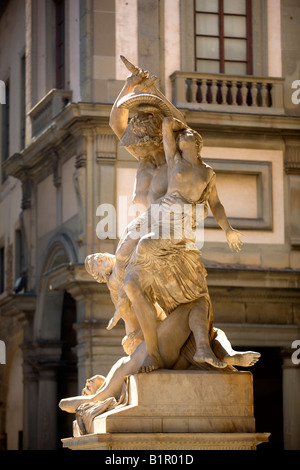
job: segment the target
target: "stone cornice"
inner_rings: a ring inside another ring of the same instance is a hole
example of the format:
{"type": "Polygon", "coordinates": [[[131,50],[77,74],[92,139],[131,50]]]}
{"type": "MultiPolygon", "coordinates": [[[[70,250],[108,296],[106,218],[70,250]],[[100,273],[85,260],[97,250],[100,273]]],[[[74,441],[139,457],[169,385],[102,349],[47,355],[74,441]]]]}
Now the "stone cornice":
{"type": "Polygon", "coordinates": [[[187,121],[190,126],[204,130],[220,128],[224,132],[231,132],[235,130],[243,131],[244,133],[273,134],[278,134],[283,136],[288,135],[300,135],[300,116],[271,115],[239,113],[204,111],[200,111],[184,109],[180,109],[183,113],[187,121]]]}
{"type": "Polygon", "coordinates": [[[208,274],[208,286],[239,287],[266,289],[281,289],[279,290],[291,289],[299,292],[300,282],[300,271],[288,269],[284,270],[261,269],[248,266],[244,268],[239,266],[231,267],[218,267],[206,266],[208,274]]]}
{"type": "Polygon", "coordinates": [[[245,323],[242,324],[238,323],[216,323],[215,326],[226,332],[226,334],[230,341],[234,346],[261,347],[279,347],[290,348],[293,341],[300,336],[300,325],[284,325],[245,323]]]}
{"type": "Polygon", "coordinates": [[[16,315],[21,321],[23,321],[33,316],[35,311],[36,305],[36,295],[33,293],[26,293],[24,294],[11,294],[6,296],[0,300],[0,309],[1,315],[6,316],[16,315]]]}
{"type": "Polygon", "coordinates": [[[79,138],[89,135],[96,135],[99,133],[114,134],[109,125],[109,114],[111,109],[111,105],[94,104],[79,103],[77,104],[69,104],[54,118],[49,126],[36,137],[33,138],[31,144],[22,151],[11,156],[3,165],[7,175],[13,176],[23,181],[26,173],[33,179],[37,178],[41,170],[45,171],[45,165],[52,169],[53,163],[51,156],[64,155],[65,160],[67,155],[71,156],[76,153],[79,138]]]}
{"type": "MultiPolygon", "coordinates": [[[[300,272],[289,270],[271,270],[232,268],[207,268],[208,274],[208,286],[213,292],[216,288],[223,298],[227,297],[232,300],[233,290],[236,291],[241,289],[241,293],[237,297],[243,296],[243,299],[248,298],[253,300],[266,298],[289,299],[300,302],[300,272]]],[[[48,278],[49,283],[53,289],[65,289],[69,291],[78,288],[83,295],[94,293],[100,296],[109,292],[106,284],[100,284],[93,280],[86,270],[83,264],[71,264],[61,265],[45,274],[48,278]]]]}
{"type": "Polygon", "coordinates": [[[109,292],[106,284],[99,284],[88,274],[83,264],[76,264],[70,263],[61,265],[44,274],[48,279],[50,289],[55,290],[66,290],[77,300],[93,295],[106,296],[109,292]]]}
{"type": "MultiPolygon", "coordinates": [[[[100,134],[114,134],[109,125],[109,117],[112,104],[90,103],[69,103],[51,122],[48,127],[37,136],[33,138],[31,144],[21,152],[13,155],[2,165],[7,174],[22,180],[24,173],[30,174],[35,180],[42,166],[45,170],[45,164],[49,163],[49,169],[53,164],[50,156],[56,153],[66,156],[76,153],[78,142],[82,137],[93,136],[100,134]]],[[[243,136],[254,134],[276,136],[280,138],[297,138],[300,133],[300,117],[280,115],[278,116],[242,114],[222,112],[199,111],[183,109],[187,121],[191,126],[205,133],[218,132],[225,136],[233,132],[243,133],[243,136]]]]}

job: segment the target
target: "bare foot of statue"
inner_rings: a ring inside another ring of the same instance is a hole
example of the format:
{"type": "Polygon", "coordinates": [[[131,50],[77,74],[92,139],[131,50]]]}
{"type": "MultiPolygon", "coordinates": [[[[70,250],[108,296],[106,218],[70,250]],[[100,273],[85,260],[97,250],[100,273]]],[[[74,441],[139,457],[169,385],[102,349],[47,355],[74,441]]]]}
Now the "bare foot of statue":
{"type": "Polygon", "coordinates": [[[139,370],[140,373],[144,373],[151,372],[155,370],[160,369],[164,367],[164,364],[161,358],[153,355],[147,355],[142,365],[139,370]]]}
{"type": "Polygon", "coordinates": [[[234,354],[225,356],[223,360],[229,365],[236,366],[249,367],[254,365],[259,359],[261,355],[260,353],[251,351],[239,352],[235,351],[235,353],[234,354]]]}
{"type": "Polygon", "coordinates": [[[194,356],[193,357],[194,361],[198,363],[198,364],[207,363],[217,368],[223,368],[227,366],[226,362],[223,362],[218,359],[209,347],[198,347],[194,356]]]}

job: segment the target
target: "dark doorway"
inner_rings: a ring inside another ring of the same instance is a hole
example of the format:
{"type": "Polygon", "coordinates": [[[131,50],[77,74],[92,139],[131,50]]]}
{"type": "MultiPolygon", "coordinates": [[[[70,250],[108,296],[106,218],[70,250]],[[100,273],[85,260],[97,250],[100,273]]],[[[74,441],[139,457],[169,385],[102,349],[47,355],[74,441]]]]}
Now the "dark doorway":
{"type": "Polygon", "coordinates": [[[282,360],[280,348],[264,347],[251,347],[235,348],[241,350],[253,350],[261,353],[261,358],[250,370],[253,375],[254,393],[254,413],[256,425],[256,432],[270,432],[269,442],[261,444],[256,449],[262,452],[283,450],[284,446],[283,435],[283,407],[282,384],[282,360]]]}
{"type": "MultiPolygon", "coordinates": [[[[61,362],[58,373],[58,385],[57,389],[58,393],[58,403],[63,398],[74,396],[78,395],[77,384],[77,359],[75,349],[77,343],[76,338],[76,333],[73,327],[74,323],[76,323],[76,303],[72,296],[66,292],[65,292],[64,296],[61,323],[61,337],[62,345],[61,362]]],[[[58,407],[58,439],[57,448],[62,449],[61,438],[72,437],[72,424],[74,419],[74,415],[61,411],[58,407]]]]}

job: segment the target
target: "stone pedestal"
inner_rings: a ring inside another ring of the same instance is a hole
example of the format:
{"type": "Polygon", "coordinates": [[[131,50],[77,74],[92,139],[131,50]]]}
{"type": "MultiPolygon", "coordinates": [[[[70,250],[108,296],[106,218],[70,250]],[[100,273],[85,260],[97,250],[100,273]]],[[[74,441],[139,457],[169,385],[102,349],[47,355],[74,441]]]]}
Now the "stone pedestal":
{"type": "Polygon", "coordinates": [[[80,436],[75,422],[73,438],[63,439],[63,446],[73,449],[123,450],[127,449],[142,450],[158,450],[238,449],[255,449],[259,443],[268,441],[268,433],[255,433],[255,423],[253,411],[253,391],[252,374],[248,372],[200,371],[173,371],[161,370],[148,374],[138,374],[131,377],[129,387],[129,402],[127,406],[107,412],[94,419],[93,434],[80,436]]]}

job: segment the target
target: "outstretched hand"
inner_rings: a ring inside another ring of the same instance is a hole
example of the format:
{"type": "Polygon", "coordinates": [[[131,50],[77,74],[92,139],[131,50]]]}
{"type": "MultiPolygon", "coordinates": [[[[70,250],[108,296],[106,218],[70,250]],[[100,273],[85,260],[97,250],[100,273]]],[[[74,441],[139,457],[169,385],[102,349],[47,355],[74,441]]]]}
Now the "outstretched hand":
{"type": "Polygon", "coordinates": [[[135,69],[133,73],[128,76],[126,80],[127,84],[132,85],[130,86],[135,86],[139,84],[149,77],[149,72],[143,70],[138,67],[135,67],[135,69]]]}
{"type": "Polygon", "coordinates": [[[235,251],[237,252],[241,250],[241,245],[243,245],[243,244],[239,237],[241,236],[241,233],[239,231],[232,229],[226,233],[227,240],[230,248],[232,252],[235,251]]]}

